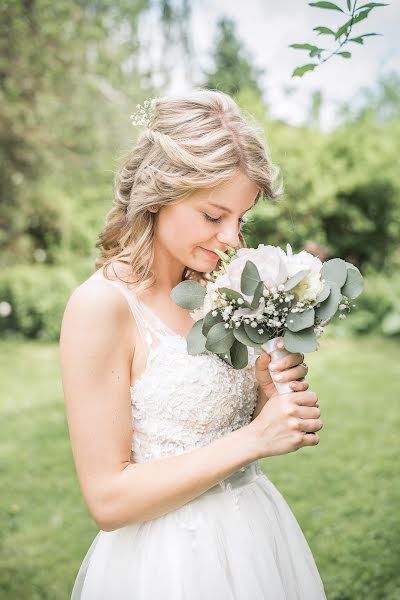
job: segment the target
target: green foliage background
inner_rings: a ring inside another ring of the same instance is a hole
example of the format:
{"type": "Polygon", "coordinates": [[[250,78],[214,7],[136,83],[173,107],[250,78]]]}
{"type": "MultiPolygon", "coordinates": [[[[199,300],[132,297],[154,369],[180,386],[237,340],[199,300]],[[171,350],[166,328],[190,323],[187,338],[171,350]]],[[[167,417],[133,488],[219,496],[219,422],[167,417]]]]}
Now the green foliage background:
{"type": "MultiPolygon", "coordinates": [[[[163,63],[138,70],[140,18],[151,8],[149,0],[61,2],[4,0],[0,5],[0,329],[3,356],[1,379],[5,386],[2,418],[9,428],[0,445],[2,467],[2,550],[0,598],[66,598],[74,575],[95,530],[88,520],[73,472],[60,389],[54,392],[60,381],[55,352],[63,310],[71,291],[94,271],[96,241],[111,203],[114,173],[137,136],[128,119],[137,103],[165,92],[170,76],[170,48],[180,53],[190,70],[189,18],[191,2],[156,1],[164,42],[163,63]]],[[[395,387],[399,361],[400,311],[400,172],[398,165],[400,130],[400,77],[395,73],[385,76],[342,106],[336,127],[328,133],[321,130],[318,119],[325,99],[319,90],[310,101],[309,120],[297,127],[272,118],[259,80],[266,75],[253,65],[231,19],[218,21],[218,35],[214,41],[213,66],[195,85],[231,92],[247,117],[261,125],[274,162],[280,166],[286,192],[281,199],[258,203],[245,230],[248,245],[290,243],[295,252],[314,241],[331,257],[338,256],[356,264],[365,276],[365,290],[349,318],[330,327],[332,348],[309,358],[316,388],[326,400],[325,435],[331,438],[312,451],[320,455],[320,464],[308,453],[279,458],[263,466],[295,510],[315,553],[330,600],[398,598],[399,584],[394,558],[400,546],[394,520],[399,499],[393,470],[396,423],[395,387]],[[363,353],[355,334],[364,336],[363,353]],[[315,503],[310,515],[309,498],[315,503]]]]}

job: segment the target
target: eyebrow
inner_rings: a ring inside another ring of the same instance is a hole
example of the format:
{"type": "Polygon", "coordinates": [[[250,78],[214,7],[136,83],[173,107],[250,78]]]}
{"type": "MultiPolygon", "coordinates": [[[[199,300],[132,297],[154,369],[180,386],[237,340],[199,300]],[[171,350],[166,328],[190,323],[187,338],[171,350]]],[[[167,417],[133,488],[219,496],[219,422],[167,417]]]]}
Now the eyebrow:
{"type": "MultiPolygon", "coordinates": [[[[228,214],[232,214],[232,211],[228,208],[218,204],[210,202],[207,202],[209,205],[224,211],[228,213],[228,214]]],[[[250,210],[255,206],[256,202],[249,208],[244,212],[248,212],[250,210]]]]}

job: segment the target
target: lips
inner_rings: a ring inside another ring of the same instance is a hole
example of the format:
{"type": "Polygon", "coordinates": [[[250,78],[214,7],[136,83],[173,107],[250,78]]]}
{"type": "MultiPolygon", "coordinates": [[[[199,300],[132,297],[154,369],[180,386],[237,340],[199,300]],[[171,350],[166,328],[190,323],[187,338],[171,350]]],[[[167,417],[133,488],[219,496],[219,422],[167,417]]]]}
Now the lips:
{"type": "Polygon", "coordinates": [[[209,256],[210,256],[216,259],[219,259],[219,256],[214,252],[205,248],[201,248],[209,254],[209,256]]]}

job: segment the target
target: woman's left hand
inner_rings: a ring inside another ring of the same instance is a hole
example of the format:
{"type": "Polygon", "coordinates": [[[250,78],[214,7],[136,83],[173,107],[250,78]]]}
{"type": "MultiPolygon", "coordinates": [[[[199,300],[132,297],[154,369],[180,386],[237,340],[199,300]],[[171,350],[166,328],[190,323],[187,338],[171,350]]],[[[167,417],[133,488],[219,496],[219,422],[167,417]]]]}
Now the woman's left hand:
{"type": "MultiPolygon", "coordinates": [[[[306,376],[308,369],[304,364],[304,354],[300,353],[291,353],[284,357],[277,360],[272,363],[270,355],[264,351],[257,359],[255,363],[255,375],[261,389],[268,399],[278,392],[271,376],[270,370],[274,373],[276,379],[278,373],[281,378],[279,383],[292,382],[291,387],[293,391],[306,391],[309,387],[308,383],[304,381],[304,377],[306,376]]],[[[282,343],[281,349],[283,346],[283,338],[278,343],[278,349],[282,343]]]]}

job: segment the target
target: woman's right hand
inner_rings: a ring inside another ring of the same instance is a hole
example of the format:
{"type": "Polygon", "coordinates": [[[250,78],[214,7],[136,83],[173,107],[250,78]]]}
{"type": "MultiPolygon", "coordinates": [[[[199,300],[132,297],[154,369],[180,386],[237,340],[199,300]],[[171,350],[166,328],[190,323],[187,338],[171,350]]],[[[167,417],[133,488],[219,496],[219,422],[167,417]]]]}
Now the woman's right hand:
{"type": "Polygon", "coordinates": [[[317,445],[320,441],[317,433],[323,426],[320,416],[317,393],[310,391],[298,391],[293,393],[275,394],[268,400],[259,414],[251,423],[255,435],[259,454],[258,458],[286,454],[297,450],[302,447],[317,445]],[[313,432],[307,435],[303,432],[313,432]]]}

